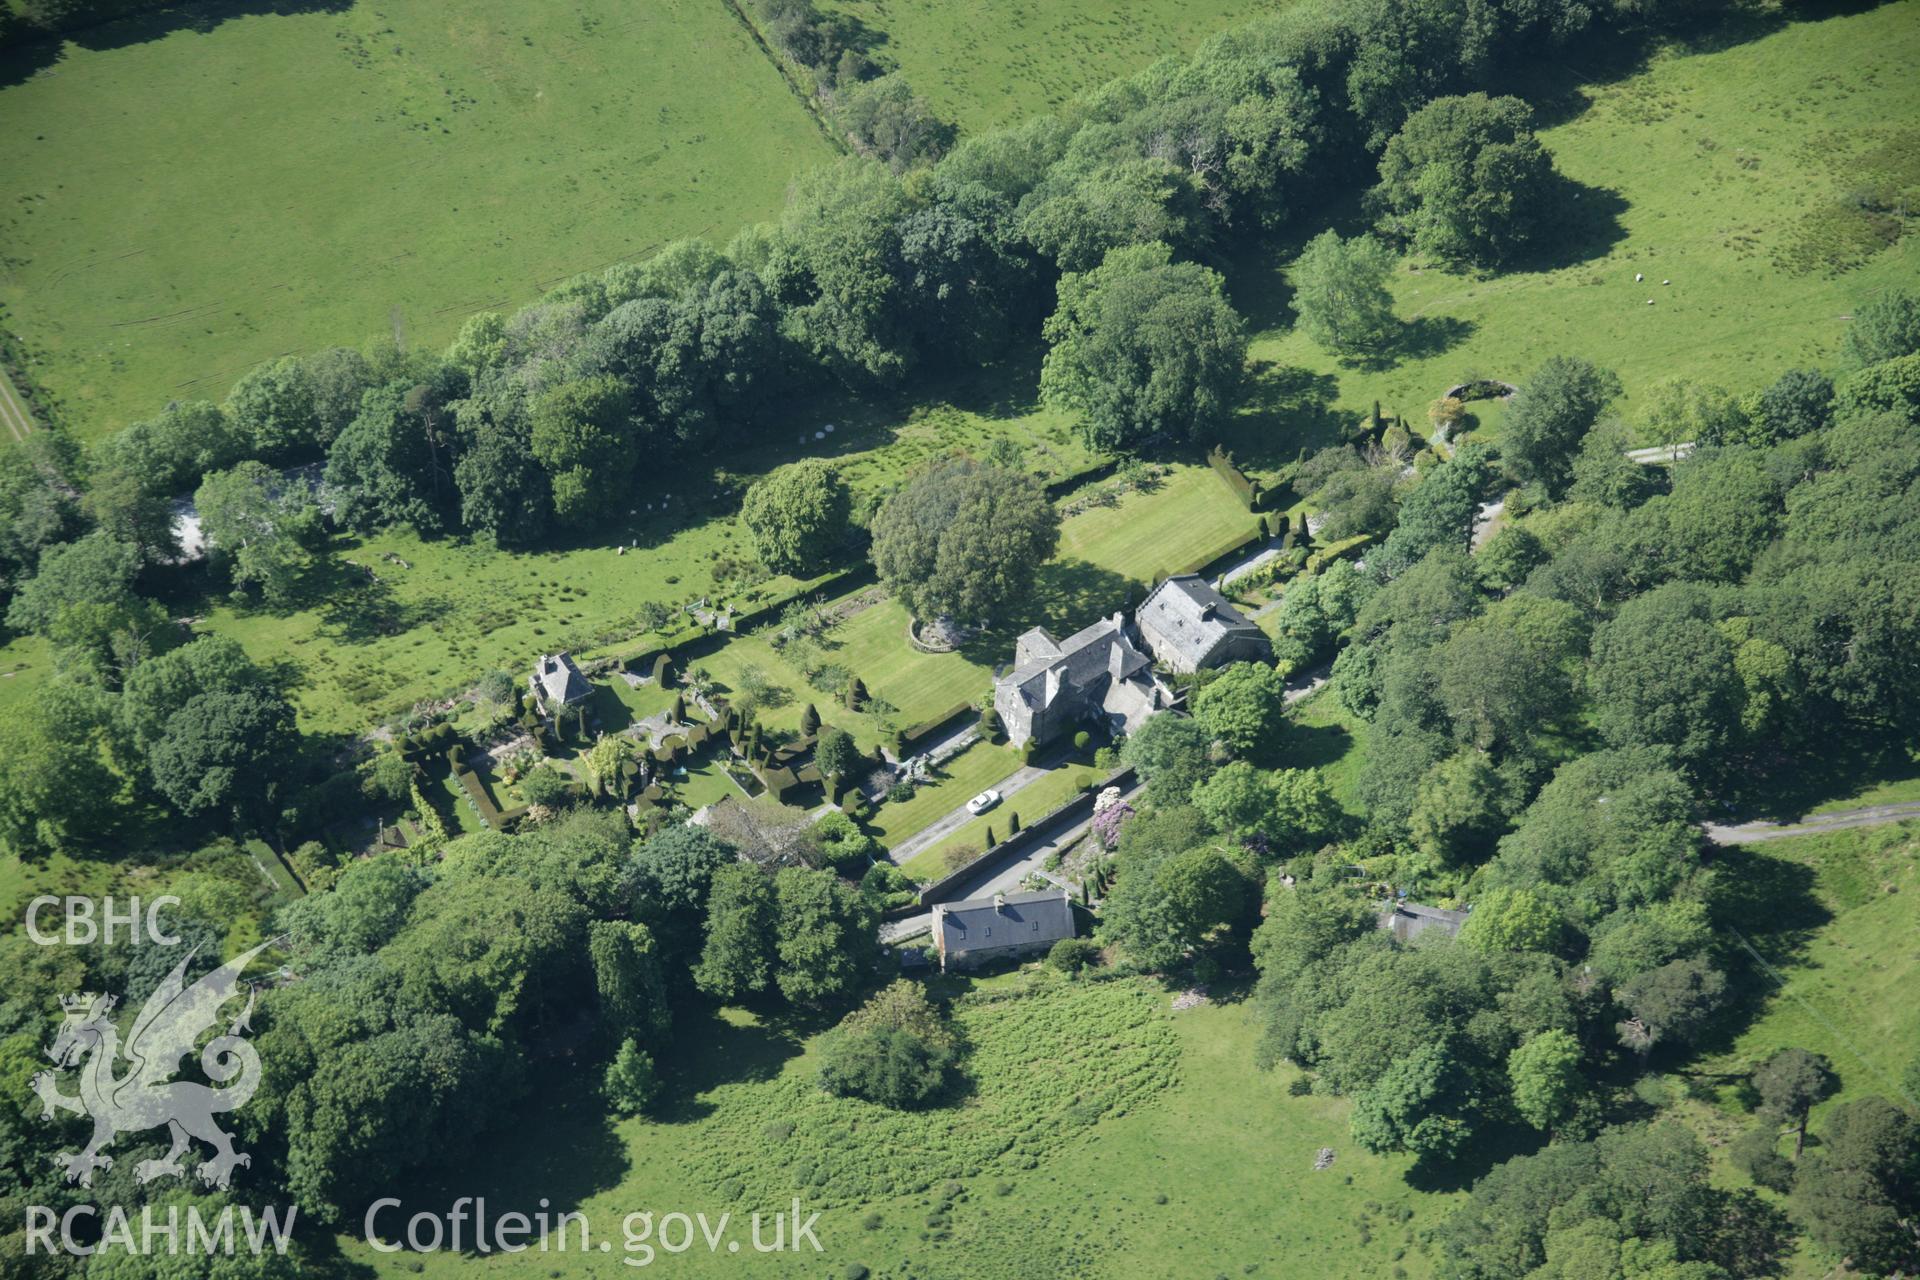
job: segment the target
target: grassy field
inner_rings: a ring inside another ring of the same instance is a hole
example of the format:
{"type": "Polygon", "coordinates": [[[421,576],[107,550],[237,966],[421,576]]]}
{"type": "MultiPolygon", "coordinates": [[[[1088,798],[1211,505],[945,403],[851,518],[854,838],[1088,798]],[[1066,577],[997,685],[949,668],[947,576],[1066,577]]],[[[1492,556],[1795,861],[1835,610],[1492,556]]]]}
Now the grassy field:
{"type": "Polygon", "coordinates": [[[1660,378],[1685,374],[1742,392],[1759,389],[1790,367],[1832,363],[1853,305],[1881,288],[1920,280],[1920,246],[1911,236],[1891,247],[1875,247],[1862,214],[1848,212],[1847,192],[1882,176],[1911,190],[1920,186],[1920,86],[1910,70],[1920,56],[1920,2],[1901,0],[1868,10],[1804,22],[1707,52],[1669,52],[1624,77],[1579,62],[1540,68],[1536,99],[1547,102],[1543,141],[1580,195],[1583,223],[1549,230],[1559,261],[1488,279],[1459,274],[1415,258],[1392,281],[1399,316],[1408,323],[1397,364],[1382,371],[1343,366],[1292,327],[1284,257],[1250,253],[1228,275],[1231,293],[1263,333],[1252,354],[1285,370],[1283,405],[1258,421],[1297,428],[1316,423],[1333,404],[1341,417],[1357,417],[1376,399],[1424,425],[1428,402],[1471,372],[1519,382],[1548,355],[1577,354],[1618,370],[1626,387],[1625,413],[1636,413],[1638,394],[1660,378]]]}
{"type": "Polygon", "coordinates": [[[1920,981],[1920,953],[1890,940],[1911,938],[1920,923],[1920,823],[1769,841],[1734,855],[1732,870],[1782,890],[1782,911],[1771,920],[1757,919],[1749,941],[1769,963],[1761,1013],[1723,1050],[1699,1065],[1702,1071],[1733,1070],[1788,1045],[1806,1048],[1828,1055],[1842,1083],[1836,1101],[1873,1094],[1898,1097],[1901,1076],[1920,1043],[1920,1008],[1908,995],[1920,981]]]}
{"type": "Polygon", "coordinates": [[[1142,68],[1164,55],[1190,53],[1208,36],[1274,6],[1272,0],[1151,0],[1121,6],[1102,0],[835,0],[824,6],[850,15],[886,38],[882,49],[942,116],[976,132],[1058,108],[1075,95],[1142,68]]]}
{"type": "MultiPolygon", "coordinates": [[[[1781,1048],[1802,1048],[1826,1055],[1840,1083],[1837,1093],[1814,1109],[1810,1130],[1817,1138],[1824,1114],[1838,1103],[1876,1095],[1919,1109],[1920,1100],[1907,1095],[1901,1080],[1920,1043],[1920,1009],[1910,997],[1920,979],[1920,957],[1909,943],[1920,923],[1920,823],[1771,841],[1724,854],[1725,872],[1744,886],[1753,905],[1748,930],[1733,941],[1745,964],[1741,1006],[1748,1016],[1683,1071],[1667,1077],[1675,1092],[1673,1111],[1699,1132],[1716,1154],[1716,1181],[1743,1187],[1747,1181],[1727,1160],[1727,1145],[1756,1122],[1737,1078],[1781,1048]]],[[[1836,1260],[1808,1241],[1786,1263],[1789,1280],[1809,1280],[1843,1273],[1836,1260]]]]}
{"type": "MultiPolygon", "coordinates": [[[[733,1232],[744,1239],[748,1211],[786,1207],[794,1194],[819,1218],[820,1255],[709,1252],[705,1241],[664,1261],[676,1275],[794,1274],[944,1277],[1301,1275],[1353,1277],[1430,1274],[1413,1241],[1451,1202],[1451,1195],[1415,1192],[1404,1182],[1405,1160],[1371,1158],[1350,1143],[1343,1099],[1287,1096],[1287,1073],[1261,1074],[1252,1066],[1252,1029],[1240,1004],[1212,1005],[1170,1015],[1167,991],[1126,980],[964,1007],[958,1017],[974,1047],[972,1079],[962,1099],[925,1113],[889,1113],[815,1089],[815,1046],[804,1032],[732,1010],[678,1034],[687,1052],[671,1068],[671,1100],[661,1120],[608,1124],[589,1101],[551,1102],[490,1144],[457,1187],[419,1189],[407,1211],[482,1193],[495,1213],[546,1195],[557,1209],[577,1209],[621,1257],[625,1215],[735,1211],[733,1232]],[[1311,1171],[1321,1146],[1337,1150],[1333,1170],[1311,1171]]],[[[488,1270],[510,1280],[607,1274],[610,1258],[529,1253],[488,1258],[488,1270]]],[[[341,1248],[379,1276],[459,1276],[472,1262],[457,1255],[379,1255],[354,1235],[341,1248]]],[[[549,1099],[582,1098],[557,1063],[549,1099]]],[[[1003,992],[1028,980],[1018,974],[965,985],[1003,992]]]]}
{"type": "Polygon", "coordinates": [[[243,370],[271,356],[393,334],[417,344],[441,345],[471,311],[510,308],[566,277],[641,255],[673,237],[707,233],[719,240],[777,211],[792,173],[833,153],[806,112],[718,0],[440,3],[388,0],[298,13],[230,15],[217,3],[157,39],[149,21],[91,31],[50,66],[0,64],[0,238],[8,243],[0,301],[78,434],[98,436],[178,398],[220,398],[243,370]]]}
{"type": "Polygon", "coordinates": [[[1365,815],[1357,793],[1358,778],[1364,766],[1367,723],[1345,710],[1329,687],[1293,706],[1276,768],[1321,768],[1333,793],[1345,811],[1357,818],[1365,815]]]}

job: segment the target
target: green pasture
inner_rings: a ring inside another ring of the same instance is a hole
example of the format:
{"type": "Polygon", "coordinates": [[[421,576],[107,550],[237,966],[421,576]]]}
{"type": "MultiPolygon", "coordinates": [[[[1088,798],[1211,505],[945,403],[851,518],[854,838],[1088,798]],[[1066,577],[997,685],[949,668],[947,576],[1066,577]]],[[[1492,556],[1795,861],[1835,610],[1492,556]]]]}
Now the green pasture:
{"type": "MultiPolygon", "coordinates": [[[[593,1098],[594,1083],[559,1061],[536,1112],[492,1138],[454,1184],[410,1190],[409,1203],[448,1205],[456,1195],[486,1195],[491,1214],[550,1198],[553,1211],[578,1210],[613,1252],[491,1254],[486,1266],[504,1280],[600,1276],[626,1254],[621,1222],[634,1212],[736,1214],[729,1228],[745,1241],[749,1213],[788,1208],[793,1196],[821,1216],[815,1230],[823,1252],[775,1255],[705,1245],[654,1260],[679,1275],[916,1275],[1008,1280],[1046,1274],[1132,1277],[1307,1274],[1334,1278],[1431,1274],[1414,1241],[1454,1202],[1452,1192],[1416,1192],[1405,1182],[1406,1160],[1367,1156],[1347,1137],[1346,1100],[1287,1094],[1288,1072],[1263,1073],[1252,1066],[1254,1030],[1238,1002],[1169,1013],[1170,992],[1142,980],[1054,985],[1015,997],[1033,978],[1019,974],[943,985],[998,993],[1002,999],[959,1011],[972,1052],[964,1095],[926,1112],[897,1112],[824,1094],[815,1086],[817,1030],[728,1009],[683,1025],[666,1065],[669,1097],[658,1118],[611,1123],[593,1098]],[[1312,1171],[1320,1147],[1338,1152],[1331,1170],[1312,1171]]],[[[381,1276],[457,1277],[473,1262],[457,1254],[376,1253],[356,1229],[339,1240],[345,1258],[381,1276]]]]}
{"type": "Polygon", "coordinates": [[[15,53],[0,70],[0,238],[9,244],[0,302],[78,435],[97,437],[179,398],[221,398],[239,373],[272,356],[391,335],[411,344],[442,345],[472,311],[514,308],[566,277],[640,256],[672,238],[704,233],[720,241],[778,210],[793,172],[834,152],[738,21],[716,0],[437,3],[407,0],[287,13],[248,13],[216,4],[97,29],[60,49],[15,53]]]}
{"type": "Polygon", "coordinates": [[[50,646],[39,637],[28,635],[12,635],[0,649],[0,715],[4,713],[41,684],[51,667],[52,655],[50,646]]]}
{"type": "MultiPolygon", "coordinates": [[[[1901,1],[1804,22],[1757,16],[1731,28],[1721,48],[1667,50],[1630,75],[1585,62],[1577,44],[1564,62],[1541,66],[1525,91],[1545,106],[1543,142],[1580,195],[1567,222],[1549,228],[1547,261],[1485,279],[1409,258],[1392,282],[1405,333],[1390,369],[1344,366],[1294,329],[1285,276],[1290,251],[1248,251],[1228,273],[1230,292],[1260,333],[1252,356],[1272,364],[1257,377],[1251,417],[1271,431],[1320,432],[1328,419],[1358,418],[1376,399],[1425,428],[1427,404],[1472,373],[1518,382],[1551,354],[1578,354],[1618,371],[1627,389],[1622,409],[1631,418],[1645,389],[1660,378],[1685,374],[1743,392],[1761,389],[1788,368],[1833,364],[1854,304],[1889,285],[1920,281],[1920,249],[1912,237],[1885,245],[1897,220],[1871,218],[1852,202],[1865,188],[1920,189],[1920,2],[1901,1]]],[[[1291,458],[1294,446],[1285,440],[1272,452],[1291,458]]]]}
{"type": "Polygon", "coordinates": [[[1161,56],[1189,54],[1210,35],[1275,6],[1271,0],[1149,0],[1121,5],[1102,0],[835,0],[822,6],[852,16],[885,40],[880,47],[942,116],[975,133],[1060,108],[1074,96],[1141,69],[1161,56]]]}
{"type": "Polygon", "coordinates": [[[1904,943],[1920,926],[1920,873],[1920,822],[1850,830],[1757,843],[1727,855],[1727,870],[1774,903],[1772,915],[1755,914],[1733,945],[1747,961],[1743,941],[1765,960],[1766,968],[1755,974],[1757,1017],[1699,1066],[1700,1072],[1731,1071],[1787,1046],[1806,1048],[1827,1055],[1842,1083],[1837,1101],[1874,1094],[1897,1098],[1913,1046],[1920,1045],[1920,1008],[1909,996],[1920,981],[1920,954],[1904,943]]]}
{"type": "MultiPolygon", "coordinates": [[[[1811,1130],[1817,1143],[1823,1115],[1838,1103],[1878,1095],[1912,1109],[1920,1102],[1906,1094],[1903,1079],[1920,1038],[1920,1010],[1910,996],[1920,978],[1920,958],[1908,942],[1920,928],[1919,879],[1920,823],[1763,842],[1721,854],[1722,873],[1744,890],[1740,927],[1729,939],[1739,1007],[1728,1030],[1712,1039],[1701,1056],[1665,1078],[1674,1095],[1671,1106],[1716,1151],[1716,1181],[1744,1187],[1747,1179],[1726,1158],[1729,1143],[1759,1122],[1740,1082],[1753,1067],[1782,1048],[1803,1048],[1826,1056],[1839,1080],[1839,1090],[1812,1112],[1811,1130]]],[[[1843,1272],[1836,1259],[1809,1241],[1785,1262],[1788,1280],[1811,1280],[1843,1272]]],[[[1758,1195],[1778,1203],[1776,1194],[1760,1189],[1758,1195]]]]}

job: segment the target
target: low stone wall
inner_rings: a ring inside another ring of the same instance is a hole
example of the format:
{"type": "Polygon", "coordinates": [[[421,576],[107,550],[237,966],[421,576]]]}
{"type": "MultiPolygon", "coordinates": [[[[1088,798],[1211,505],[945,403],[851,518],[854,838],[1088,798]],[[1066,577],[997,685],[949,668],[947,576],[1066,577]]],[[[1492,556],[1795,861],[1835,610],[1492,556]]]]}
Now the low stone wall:
{"type": "Polygon", "coordinates": [[[1124,790],[1134,782],[1135,770],[1130,766],[1124,766],[1096,783],[1090,791],[1083,792],[1005,839],[966,865],[923,887],[919,895],[920,909],[924,910],[939,902],[963,900],[965,887],[971,883],[998,873],[1007,866],[1028,856],[1036,845],[1045,843],[1061,830],[1089,817],[1101,790],[1109,786],[1119,786],[1124,790]]]}

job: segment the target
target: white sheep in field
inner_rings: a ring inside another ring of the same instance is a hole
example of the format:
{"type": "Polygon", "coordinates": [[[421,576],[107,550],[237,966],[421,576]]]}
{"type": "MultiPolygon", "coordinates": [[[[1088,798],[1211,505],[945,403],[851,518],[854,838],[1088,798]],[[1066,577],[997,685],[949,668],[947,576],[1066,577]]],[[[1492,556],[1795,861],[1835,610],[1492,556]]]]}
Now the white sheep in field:
{"type": "Polygon", "coordinates": [[[1636,282],[1642,282],[1644,279],[1644,273],[1636,273],[1635,278],[1636,282]]]}

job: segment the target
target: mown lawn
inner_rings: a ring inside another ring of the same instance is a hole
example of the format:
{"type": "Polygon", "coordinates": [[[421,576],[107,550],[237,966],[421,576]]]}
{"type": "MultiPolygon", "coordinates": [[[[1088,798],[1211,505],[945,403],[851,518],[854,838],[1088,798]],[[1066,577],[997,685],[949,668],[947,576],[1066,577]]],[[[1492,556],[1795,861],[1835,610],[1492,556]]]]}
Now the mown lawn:
{"type": "MultiPolygon", "coordinates": [[[[1532,94],[1549,105],[1542,141],[1580,195],[1581,220],[1549,229],[1549,256],[1528,269],[1479,278],[1411,257],[1391,282],[1407,333],[1394,367],[1375,371],[1341,364],[1295,330],[1285,277],[1291,251],[1249,250],[1227,274],[1231,294],[1261,332],[1251,354],[1276,366],[1256,381],[1251,440],[1270,432],[1276,460],[1292,459],[1296,433],[1359,417],[1375,399],[1425,428],[1428,402],[1472,372],[1519,382],[1549,355],[1578,354],[1618,371],[1627,389],[1621,408],[1631,419],[1650,383],[1677,374],[1713,381],[1739,392],[1759,390],[1788,368],[1832,364],[1854,304],[1891,284],[1920,281],[1920,250],[1911,236],[1894,247],[1874,249],[1860,214],[1848,212],[1848,192],[1885,174],[1912,189],[1920,177],[1920,81],[1910,71],[1920,57],[1920,2],[1901,1],[1781,27],[1709,52],[1669,51],[1635,74],[1616,80],[1573,48],[1567,60],[1541,65],[1532,94]]],[[[1489,435],[1498,435],[1494,412],[1481,405],[1489,435]]]]}
{"type": "MultiPolygon", "coordinates": [[[[1126,493],[1112,506],[1092,508],[1063,525],[1056,561],[1071,566],[1079,562],[1140,584],[1176,572],[1213,553],[1218,553],[1255,531],[1257,517],[1247,512],[1220,477],[1206,465],[1179,465],[1153,489],[1126,493]]],[[[1088,617],[1074,624],[1076,628],[1096,619],[1088,617]]]]}
{"type": "Polygon", "coordinates": [[[379,5],[301,6],[303,12],[237,14],[216,3],[190,23],[178,8],[155,39],[149,19],[91,31],[34,74],[47,55],[14,55],[0,71],[0,237],[11,246],[0,301],[78,434],[97,437],[179,398],[220,398],[246,368],[277,355],[391,335],[411,345],[442,346],[472,311],[514,308],[566,277],[636,257],[673,238],[704,233],[723,243],[742,225],[774,215],[793,172],[835,153],[727,8],[709,0],[657,0],[653,4],[389,0],[379,5]]]}
{"type": "MultiPolygon", "coordinates": [[[[1022,1280],[1038,1275],[1375,1277],[1432,1274],[1416,1240],[1457,1200],[1454,1191],[1416,1191],[1406,1182],[1407,1161],[1369,1156],[1350,1142],[1345,1099],[1288,1095],[1289,1072],[1263,1073],[1253,1066],[1254,1029],[1244,1003],[1214,1004],[1175,1014],[1158,984],[1129,980],[1099,986],[1079,984],[971,1008],[960,1015],[974,1049],[966,1095],[949,1106],[902,1114],[824,1095],[814,1084],[817,1042],[806,1032],[731,1009],[679,1025],[666,1065],[670,1097],[658,1120],[606,1122],[580,1069],[555,1063],[548,1097],[447,1185],[409,1190],[422,1206],[483,1193],[496,1214],[549,1196],[554,1210],[577,1209],[622,1257],[621,1220],[631,1212],[737,1214],[729,1229],[745,1239],[749,1212],[787,1208],[795,1194],[813,1212],[822,1254],[766,1255],[705,1245],[656,1260],[687,1276],[859,1273],[1022,1280]],[[1321,1147],[1337,1152],[1331,1170],[1311,1169],[1321,1147]]],[[[470,1257],[376,1253],[354,1232],[340,1240],[345,1257],[381,1276],[458,1277],[473,1266],[470,1257]]],[[[487,1268],[510,1280],[601,1276],[609,1257],[535,1252],[488,1257],[487,1268]]],[[[1030,980],[1014,974],[953,985],[1008,994],[1030,980]]]]}
{"type": "Polygon", "coordinates": [[[971,797],[1005,779],[1021,767],[1019,755],[1010,748],[978,740],[935,771],[932,785],[919,785],[912,800],[885,803],[876,812],[870,829],[889,848],[924,829],[928,824],[962,806],[971,797]]]}
{"type": "Polygon", "coordinates": [[[949,871],[948,858],[956,850],[984,851],[986,831],[991,827],[997,839],[1003,840],[1011,833],[1010,815],[1019,814],[1024,825],[1030,825],[1077,795],[1097,774],[1088,764],[1069,763],[1051,771],[986,813],[971,820],[947,838],[902,864],[904,870],[923,881],[935,879],[949,871]]]}

